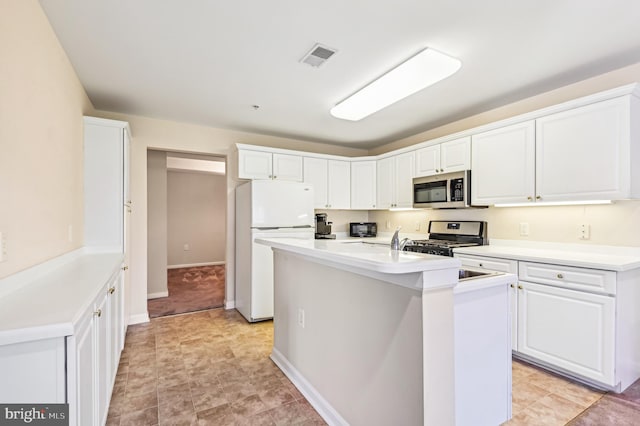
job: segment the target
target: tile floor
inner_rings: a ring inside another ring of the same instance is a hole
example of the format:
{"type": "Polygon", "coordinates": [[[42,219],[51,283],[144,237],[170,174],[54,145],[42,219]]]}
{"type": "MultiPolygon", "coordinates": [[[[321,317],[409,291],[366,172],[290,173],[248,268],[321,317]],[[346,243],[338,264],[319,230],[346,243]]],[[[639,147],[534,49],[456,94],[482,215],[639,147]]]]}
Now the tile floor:
{"type": "Polygon", "coordinates": [[[512,366],[512,419],[504,425],[510,426],[523,425],[530,425],[561,426],[566,424],[584,411],[593,404],[602,398],[604,392],[599,391],[528,364],[514,359],[512,366]]]}
{"type": "Polygon", "coordinates": [[[153,299],[148,301],[149,314],[151,318],[214,308],[223,306],[224,302],[225,272],[225,265],[213,265],[208,266],[168,269],[168,297],[153,299]]]}
{"type": "MultiPolygon", "coordinates": [[[[129,326],[111,401],[107,425],[320,425],[326,424],[299,392],[269,359],[273,339],[272,322],[249,324],[234,310],[213,309],[189,314],[154,318],[149,324],[129,326]]],[[[622,395],[606,394],[514,359],[513,366],[513,418],[504,425],[560,426],[567,424],[573,426],[640,425],[640,380],[622,395]]]]}
{"type": "Polygon", "coordinates": [[[325,423],[310,405],[269,358],[272,345],[272,322],[249,324],[234,310],[215,309],[183,315],[155,318],[149,324],[129,326],[109,410],[107,425],[136,426],[153,425],[324,425],[325,423]]]}

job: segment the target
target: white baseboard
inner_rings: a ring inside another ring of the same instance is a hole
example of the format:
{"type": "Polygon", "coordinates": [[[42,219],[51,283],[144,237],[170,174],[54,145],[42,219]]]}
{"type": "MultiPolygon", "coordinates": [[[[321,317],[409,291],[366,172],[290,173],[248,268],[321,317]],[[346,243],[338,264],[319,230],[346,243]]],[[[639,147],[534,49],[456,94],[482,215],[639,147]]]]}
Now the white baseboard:
{"type": "Polygon", "coordinates": [[[233,300],[226,300],[225,303],[225,309],[227,310],[234,309],[235,307],[235,301],[233,300]]]}
{"type": "Polygon", "coordinates": [[[148,312],[141,314],[130,315],[128,324],[130,325],[146,323],[150,322],[150,318],[149,317],[148,312]]]}
{"type": "Polygon", "coordinates": [[[218,261],[214,262],[208,262],[198,263],[186,264],[168,265],[167,268],[168,269],[189,268],[190,267],[209,266],[218,265],[223,265],[227,262],[223,261],[218,261]]]}
{"type": "Polygon", "coordinates": [[[331,426],[348,426],[349,424],[319,393],[304,377],[288,360],[287,358],[274,347],[270,357],[274,362],[303,395],[307,400],[327,423],[331,426]]]}
{"type": "Polygon", "coordinates": [[[168,297],[168,291],[164,291],[162,292],[150,293],[147,295],[147,299],[149,300],[151,299],[155,299],[159,298],[168,297]]]}

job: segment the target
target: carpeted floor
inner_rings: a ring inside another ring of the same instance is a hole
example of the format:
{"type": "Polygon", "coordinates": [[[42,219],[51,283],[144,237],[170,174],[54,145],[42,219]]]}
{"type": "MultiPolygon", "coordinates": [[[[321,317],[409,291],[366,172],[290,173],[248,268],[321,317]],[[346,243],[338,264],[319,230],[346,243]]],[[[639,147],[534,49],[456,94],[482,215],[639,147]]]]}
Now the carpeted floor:
{"type": "Polygon", "coordinates": [[[225,270],[224,265],[207,266],[173,269],[168,270],[168,297],[148,300],[148,310],[151,318],[220,307],[224,304],[225,270]]]}

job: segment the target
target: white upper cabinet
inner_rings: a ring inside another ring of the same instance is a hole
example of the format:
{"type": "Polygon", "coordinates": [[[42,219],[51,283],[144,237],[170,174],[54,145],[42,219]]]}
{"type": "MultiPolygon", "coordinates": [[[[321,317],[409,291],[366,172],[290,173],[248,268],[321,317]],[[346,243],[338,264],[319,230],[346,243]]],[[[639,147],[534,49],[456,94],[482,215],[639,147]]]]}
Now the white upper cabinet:
{"type": "Polygon", "coordinates": [[[630,120],[631,104],[629,95],[546,116],[536,120],[536,195],[543,201],[557,201],[617,199],[630,198],[630,149],[631,125],[630,120]]]}
{"type": "Polygon", "coordinates": [[[314,195],[315,197],[314,208],[319,209],[350,209],[350,176],[351,170],[349,161],[331,160],[318,158],[304,157],[304,182],[312,184],[314,188],[314,195]]]}
{"type": "Polygon", "coordinates": [[[533,120],[481,133],[472,136],[471,157],[471,171],[472,205],[489,205],[503,203],[522,203],[535,200],[535,125],[533,120]]]}
{"type": "Polygon", "coordinates": [[[273,153],[273,179],[303,182],[303,164],[302,157],[294,155],[273,153]]]}
{"type": "Polygon", "coordinates": [[[376,161],[357,161],[351,162],[351,209],[367,210],[376,208],[376,161]]]}
{"type": "Polygon", "coordinates": [[[383,209],[394,208],[409,208],[413,206],[413,178],[415,174],[415,152],[410,152],[378,160],[377,165],[376,179],[377,183],[376,187],[377,193],[377,208],[383,209]]]}
{"type": "Polygon", "coordinates": [[[126,122],[89,117],[84,117],[84,245],[117,248],[126,253],[125,229],[127,217],[126,212],[130,207],[128,180],[129,176],[128,165],[129,145],[128,126],[126,122]]]}
{"type": "Polygon", "coordinates": [[[238,154],[238,177],[244,179],[273,179],[295,181],[303,181],[303,160],[301,156],[295,155],[239,149],[238,154]]]}
{"type": "Polygon", "coordinates": [[[441,145],[439,144],[416,150],[416,176],[422,177],[423,176],[428,176],[436,174],[440,172],[441,145]]]}
{"type": "Polygon", "coordinates": [[[416,162],[415,176],[428,176],[440,173],[446,173],[466,170],[470,169],[471,145],[471,137],[461,138],[442,143],[417,150],[415,154],[416,162]]]}
{"type": "Polygon", "coordinates": [[[627,95],[543,116],[537,119],[473,135],[472,140],[472,203],[476,205],[487,205],[505,203],[526,203],[625,199],[640,196],[640,174],[633,175],[632,164],[640,159],[640,149],[633,149],[637,144],[638,132],[631,119],[637,108],[637,98],[627,95]]]}

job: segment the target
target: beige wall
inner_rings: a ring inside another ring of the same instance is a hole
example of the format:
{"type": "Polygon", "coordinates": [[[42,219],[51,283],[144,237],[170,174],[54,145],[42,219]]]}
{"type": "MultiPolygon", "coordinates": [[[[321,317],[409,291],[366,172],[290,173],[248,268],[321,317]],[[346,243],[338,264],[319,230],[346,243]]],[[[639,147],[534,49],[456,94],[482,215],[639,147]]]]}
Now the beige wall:
{"type": "Polygon", "coordinates": [[[149,298],[164,297],[168,295],[167,280],[167,229],[168,225],[167,214],[167,165],[166,152],[150,150],[147,153],[147,179],[148,183],[147,200],[148,204],[147,239],[148,252],[147,275],[147,294],[149,298]]]}
{"type": "Polygon", "coordinates": [[[5,233],[7,248],[7,261],[0,263],[0,278],[81,247],[83,239],[83,220],[82,115],[92,113],[93,108],[64,51],[61,47],[37,0],[3,0],[0,20],[0,232],[5,233]]]}
{"type": "Polygon", "coordinates": [[[224,263],[226,247],[226,176],[208,173],[179,171],[169,171],[167,181],[167,207],[168,212],[167,221],[167,260],[169,267],[173,266],[206,263],[224,263]],[[184,250],[184,244],[189,244],[189,250],[184,250]]]}

